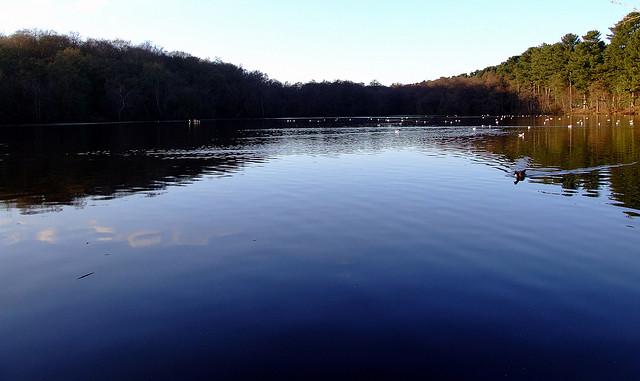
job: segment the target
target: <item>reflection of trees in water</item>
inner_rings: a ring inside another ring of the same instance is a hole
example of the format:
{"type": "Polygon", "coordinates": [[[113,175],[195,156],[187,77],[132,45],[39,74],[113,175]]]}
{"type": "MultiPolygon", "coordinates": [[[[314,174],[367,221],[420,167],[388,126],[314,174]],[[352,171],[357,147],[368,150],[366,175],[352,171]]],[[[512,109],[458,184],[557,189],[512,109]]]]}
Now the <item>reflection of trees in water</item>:
{"type": "Polygon", "coordinates": [[[640,165],[584,171],[580,169],[634,162],[640,159],[640,131],[633,128],[590,127],[569,129],[556,127],[527,129],[525,139],[519,139],[514,129],[492,134],[483,133],[477,134],[468,128],[453,128],[403,129],[399,135],[392,133],[397,126],[391,126],[369,127],[330,129],[325,128],[269,129],[282,126],[283,121],[244,121],[240,130],[237,123],[225,122],[197,127],[165,124],[111,126],[43,127],[0,130],[0,202],[9,207],[17,207],[26,213],[60,209],[61,205],[85,206],[88,198],[113,198],[135,193],[144,193],[151,196],[163,191],[167,186],[192,182],[202,177],[231,174],[251,163],[263,162],[274,156],[291,154],[330,155],[380,151],[385,149],[410,147],[465,157],[473,154],[472,160],[499,168],[513,167],[524,158],[530,158],[529,181],[561,186],[565,194],[581,194],[593,196],[609,193],[616,204],[640,210],[640,165]],[[554,173],[550,169],[563,171],[554,173]]]}
{"type": "Polygon", "coordinates": [[[540,169],[529,180],[540,183],[560,185],[567,195],[575,194],[582,190],[585,196],[596,196],[602,194],[603,190],[609,187],[612,199],[618,205],[640,210],[640,165],[615,167],[619,164],[628,164],[636,162],[640,159],[640,131],[630,127],[600,127],[594,126],[570,129],[561,127],[545,128],[535,128],[527,131],[525,139],[519,139],[513,134],[489,136],[483,139],[474,140],[477,147],[482,150],[501,155],[513,162],[524,156],[531,157],[534,169],[540,169]],[[601,170],[585,171],[580,169],[599,167],[604,166],[601,170]],[[562,171],[554,173],[557,168],[562,171]]]}
{"type": "Polygon", "coordinates": [[[0,164],[0,201],[9,207],[17,207],[27,213],[31,212],[57,210],[61,205],[85,206],[87,197],[112,198],[134,193],[143,192],[151,196],[171,185],[188,183],[204,175],[219,175],[235,172],[249,162],[263,161],[262,157],[244,152],[223,155],[205,151],[193,154],[206,145],[224,148],[237,145],[237,136],[224,127],[200,129],[169,125],[134,126],[46,127],[27,129],[5,130],[1,132],[4,146],[0,148],[5,153],[0,164]]]}
{"type": "Polygon", "coordinates": [[[427,134],[410,134],[399,136],[393,132],[397,126],[391,122],[379,127],[370,125],[386,120],[362,120],[326,121],[319,123],[315,120],[303,119],[289,125],[307,128],[281,129],[287,122],[279,120],[260,120],[237,122],[219,122],[190,127],[185,124],[112,125],[23,127],[0,130],[0,155],[4,154],[0,167],[0,202],[7,207],[20,208],[25,214],[59,210],[62,205],[85,206],[88,198],[116,198],[135,193],[144,193],[151,196],[163,191],[167,186],[190,183],[202,177],[231,174],[251,163],[261,162],[278,155],[300,154],[307,155],[333,155],[380,151],[391,147],[426,146],[437,136],[440,144],[453,149],[461,144],[453,139],[461,132],[450,128],[436,128],[427,134]]]}

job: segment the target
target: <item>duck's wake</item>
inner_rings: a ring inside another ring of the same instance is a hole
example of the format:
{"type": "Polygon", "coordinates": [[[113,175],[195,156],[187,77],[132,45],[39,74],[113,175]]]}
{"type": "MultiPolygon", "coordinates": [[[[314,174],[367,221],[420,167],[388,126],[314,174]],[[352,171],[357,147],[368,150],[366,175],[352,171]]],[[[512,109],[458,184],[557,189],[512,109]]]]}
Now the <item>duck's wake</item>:
{"type": "Polygon", "coordinates": [[[550,168],[531,168],[530,164],[532,160],[528,157],[523,157],[516,162],[510,171],[506,169],[508,176],[515,177],[515,184],[525,180],[527,177],[532,179],[550,177],[570,175],[577,175],[586,174],[599,171],[605,171],[617,168],[627,167],[637,165],[639,162],[604,165],[591,167],[579,168],[569,170],[565,170],[550,168]]]}
{"type": "Polygon", "coordinates": [[[568,175],[572,175],[587,174],[592,172],[610,170],[610,169],[626,167],[633,166],[638,164],[638,162],[632,162],[634,163],[618,164],[606,165],[574,169],[570,170],[562,170],[547,168],[538,168],[530,170],[527,170],[527,175],[532,178],[539,177],[557,176],[568,175]]]}

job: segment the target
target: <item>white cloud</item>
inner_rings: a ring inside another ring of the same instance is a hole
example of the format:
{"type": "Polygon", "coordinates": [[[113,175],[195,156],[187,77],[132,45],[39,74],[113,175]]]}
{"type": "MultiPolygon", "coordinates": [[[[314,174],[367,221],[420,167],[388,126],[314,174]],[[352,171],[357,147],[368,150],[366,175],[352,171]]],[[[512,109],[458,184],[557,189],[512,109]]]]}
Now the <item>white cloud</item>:
{"type": "Polygon", "coordinates": [[[129,245],[133,248],[141,248],[153,246],[160,244],[162,241],[162,237],[159,232],[151,231],[138,231],[140,232],[135,232],[129,235],[128,240],[129,245]]]}
{"type": "Polygon", "coordinates": [[[91,220],[90,222],[89,220],[89,225],[93,228],[96,233],[101,234],[112,235],[115,233],[115,229],[111,227],[104,226],[100,226],[96,220],[91,220]]]}
{"type": "Polygon", "coordinates": [[[94,230],[99,234],[113,234],[115,230],[113,228],[100,226],[94,226],[94,230]]]}
{"type": "Polygon", "coordinates": [[[53,228],[49,228],[41,231],[37,233],[37,240],[43,242],[51,244],[55,243],[56,239],[56,232],[53,228]]]}

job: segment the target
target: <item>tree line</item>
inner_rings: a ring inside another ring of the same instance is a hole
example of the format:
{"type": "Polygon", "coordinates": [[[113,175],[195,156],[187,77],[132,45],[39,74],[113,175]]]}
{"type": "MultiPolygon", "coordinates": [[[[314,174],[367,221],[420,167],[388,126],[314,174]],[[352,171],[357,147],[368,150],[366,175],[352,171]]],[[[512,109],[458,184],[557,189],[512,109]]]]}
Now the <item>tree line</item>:
{"type": "Polygon", "coordinates": [[[640,90],[640,13],[632,12],[610,29],[610,34],[606,37],[609,43],[605,42],[600,32],[592,30],[580,37],[574,34],[566,34],[559,42],[530,48],[521,55],[512,57],[502,64],[472,73],[472,76],[481,77],[488,75],[496,75],[507,80],[511,88],[526,105],[527,113],[623,112],[628,113],[635,113],[637,95],[640,90]]]}
{"type": "Polygon", "coordinates": [[[239,118],[427,114],[469,114],[500,113],[512,110],[516,98],[507,88],[507,82],[498,80],[451,78],[410,86],[383,86],[376,82],[365,84],[345,81],[286,84],[269,78],[262,72],[252,71],[218,60],[201,59],[182,52],[167,52],[149,43],[135,45],[119,40],[82,40],[76,35],[60,35],[53,32],[27,30],[0,37],[0,123],[76,122],[81,121],[166,120],[220,118],[239,118]],[[461,102],[472,97],[472,102],[461,102]]]}
{"type": "Polygon", "coordinates": [[[607,45],[597,31],[588,32],[581,38],[572,34],[565,35],[560,42],[531,48],[499,65],[468,74],[408,85],[383,86],[376,82],[366,84],[347,81],[296,83],[281,83],[258,71],[253,71],[219,60],[200,59],[183,52],[168,52],[150,43],[136,45],[120,40],[81,39],[77,34],[63,35],[49,31],[25,30],[6,36],[0,35],[0,124],[22,123],[229,118],[382,115],[441,115],[522,114],[591,111],[633,111],[640,86],[640,13],[633,12],[612,28],[607,45]]]}

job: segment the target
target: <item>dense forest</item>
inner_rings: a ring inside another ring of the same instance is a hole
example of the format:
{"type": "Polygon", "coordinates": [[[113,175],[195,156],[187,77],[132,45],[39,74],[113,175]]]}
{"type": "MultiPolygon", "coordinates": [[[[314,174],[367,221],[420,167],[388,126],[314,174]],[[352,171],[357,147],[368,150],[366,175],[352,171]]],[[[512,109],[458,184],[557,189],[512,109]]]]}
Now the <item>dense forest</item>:
{"type": "Polygon", "coordinates": [[[509,59],[497,67],[492,67],[473,73],[472,76],[481,77],[496,75],[509,83],[511,89],[516,92],[521,100],[529,100],[528,111],[532,113],[537,111],[549,113],[574,112],[619,112],[634,113],[636,100],[640,87],[640,13],[632,12],[611,28],[608,36],[609,44],[605,43],[600,32],[593,30],[580,37],[574,34],[567,34],[557,43],[530,48],[521,55],[509,59]]]}
{"type": "Polygon", "coordinates": [[[61,35],[53,32],[28,30],[0,37],[0,124],[56,122],[274,117],[436,114],[457,114],[461,115],[584,112],[634,112],[637,94],[640,90],[640,13],[633,12],[613,27],[606,43],[598,31],[589,31],[581,38],[573,34],[565,35],[559,42],[531,48],[499,65],[468,74],[408,85],[383,86],[374,81],[368,85],[346,81],[283,84],[257,71],[249,71],[229,63],[201,59],[182,52],[168,52],[149,43],[138,45],[119,40],[82,39],[77,35],[61,35]]]}

